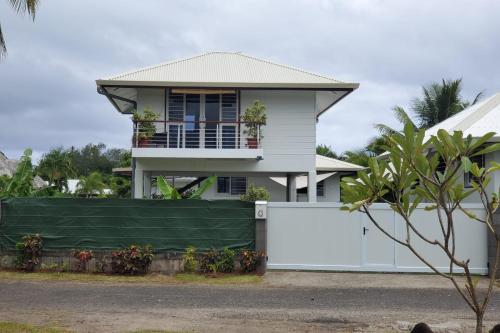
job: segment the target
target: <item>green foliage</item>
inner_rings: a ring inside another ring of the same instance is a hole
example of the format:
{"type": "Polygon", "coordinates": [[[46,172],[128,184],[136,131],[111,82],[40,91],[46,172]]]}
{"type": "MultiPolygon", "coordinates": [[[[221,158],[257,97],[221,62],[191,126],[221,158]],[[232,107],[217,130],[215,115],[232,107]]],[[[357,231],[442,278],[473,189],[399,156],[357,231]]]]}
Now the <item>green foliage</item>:
{"type": "Polygon", "coordinates": [[[228,248],[224,248],[223,251],[218,251],[214,248],[203,255],[200,261],[200,270],[205,273],[211,273],[215,274],[219,272],[229,273],[234,271],[234,264],[236,253],[234,250],[228,248]]]}
{"type": "Polygon", "coordinates": [[[240,259],[239,259],[241,270],[246,273],[248,273],[256,271],[258,265],[265,257],[265,253],[246,249],[244,249],[240,251],[239,255],[240,259]]]}
{"type": "Polygon", "coordinates": [[[151,138],[156,132],[156,125],[154,121],[159,120],[159,115],[148,107],[147,107],[141,112],[135,111],[131,119],[135,122],[137,122],[138,130],[138,140],[145,140],[151,138]]]}
{"type": "Polygon", "coordinates": [[[131,245],[129,247],[116,251],[112,252],[111,259],[111,269],[114,274],[129,275],[141,275],[147,273],[154,257],[152,247],[148,245],[145,246],[131,245]]]}
{"type": "Polygon", "coordinates": [[[265,105],[260,102],[259,100],[255,100],[252,105],[245,110],[245,113],[241,116],[241,120],[246,123],[245,124],[246,129],[244,131],[245,134],[252,138],[256,138],[259,134],[259,139],[263,139],[262,131],[259,131],[258,128],[263,125],[266,125],[267,118],[266,113],[266,109],[265,105]]]}
{"type": "Polygon", "coordinates": [[[26,149],[16,169],[16,171],[12,177],[3,177],[0,183],[0,197],[31,197],[40,195],[43,192],[34,188],[33,185],[34,172],[31,157],[32,153],[31,149],[26,149]]]}
{"type": "Polygon", "coordinates": [[[88,250],[73,250],[72,253],[73,257],[78,260],[77,270],[81,272],[82,272],[86,271],[87,267],[87,263],[94,257],[93,252],[94,251],[88,250]]]}
{"type": "MultiPolygon", "coordinates": [[[[386,150],[390,153],[388,161],[371,158],[368,162],[370,171],[359,171],[356,178],[343,177],[341,184],[346,205],[342,208],[350,211],[361,210],[380,231],[399,244],[406,247],[436,273],[452,281],[456,289],[469,306],[476,314],[478,322],[482,320],[491,292],[491,288],[484,295],[483,301],[479,301],[475,279],[470,275],[469,259],[456,256],[456,243],[462,240],[455,238],[454,211],[461,211],[475,223],[483,223],[496,241],[500,249],[500,236],[494,226],[493,217],[499,205],[500,192],[488,193],[486,189],[491,181],[491,173],[500,170],[500,164],[494,162],[490,168],[480,168],[477,163],[472,163],[471,157],[486,154],[500,150],[500,143],[488,144],[494,133],[488,133],[476,139],[471,136],[463,137],[462,131],[455,131],[452,135],[442,129],[425,141],[425,129],[417,130],[410,124],[406,124],[403,134],[396,132],[390,136],[386,136],[387,142],[386,150]],[[401,218],[406,227],[406,236],[397,238],[388,231],[382,221],[378,221],[370,212],[370,205],[378,201],[386,202],[401,218]],[[412,221],[412,215],[420,203],[426,203],[425,210],[436,212],[435,221],[441,231],[441,235],[429,240],[419,228],[418,220],[412,221]],[[441,250],[449,260],[449,272],[445,273],[438,270],[414,245],[413,238],[441,250]],[[479,217],[462,206],[462,202],[474,193],[478,196],[486,213],[486,217],[479,217]],[[465,288],[460,287],[453,273],[457,266],[465,272],[465,288]],[[471,172],[473,176],[472,189],[464,188],[463,179],[463,172],[471,172]]],[[[499,259],[498,254],[490,264],[492,274],[490,284],[494,281],[499,259]]]]}
{"type": "Polygon", "coordinates": [[[71,147],[64,152],[69,155],[77,177],[87,176],[93,172],[97,171],[106,177],[112,173],[112,168],[119,167],[127,167],[131,166],[131,154],[130,150],[120,149],[107,149],[104,143],[95,144],[90,143],[81,148],[71,147]]]}
{"type": "Polygon", "coordinates": [[[43,155],[35,172],[43,179],[48,181],[50,185],[54,187],[57,191],[61,192],[64,190],[68,190],[67,180],[77,175],[73,165],[73,161],[68,151],[66,151],[61,147],[49,151],[51,152],[43,155]]]}
{"type": "Polygon", "coordinates": [[[114,176],[109,179],[109,185],[112,192],[112,197],[121,198],[131,198],[131,183],[130,179],[123,177],[118,176],[114,176]]]}
{"type": "Polygon", "coordinates": [[[270,195],[268,190],[264,187],[257,187],[252,184],[250,184],[247,190],[247,193],[240,196],[240,200],[243,201],[253,202],[258,201],[269,201],[270,199],[270,195]]]}
{"type": "Polygon", "coordinates": [[[337,159],[340,157],[332,150],[331,146],[321,144],[316,146],[316,154],[324,156],[331,158],[335,158],[337,159]]]}
{"type": "Polygon", "coordinates": [[[197,263],[196,252],[196,248],[192,246],[188,246],[190,247],[186,248],[185,252],[182,257],[183,258],[184,268],[184,272],[186,272],[191,273],[196,271],[197,263]]]}
{"type": "MultiPolygon", "coordinates": [[[[161,193],[164,199],[169,200],[176,200],[184,198],[182,194],[177,191],[174,187],[170,185],[164,177],[159,176],[157,179],[157,185],[158,189],[161,193]]],[[[188,199],[201,199],[202,195],[214,184],[216,180],[216,176],[210,176],[203,181],[200,185],[199,188],[191,192],[187,198],[188,199]]]]}
{"type": "Polygon", "coordinates": [[[27,272],[32,272],[39,263],[42,255],[43,242],[42,237],[38,234],[30,234],[22,237],[22,241],[16,244],[17,255],[16,262],[16,267],[27,272]]]}
{"type": "Polygon", "coordinates": [[[104,193],[104,190],[106,186],[103,180],[102,175],[98,172],[92,172],[89,176],[85,177],[86,176],[81,176],[77,186],[76,193],[79,196],[90,198],[93,197],[102,197],[104,193]]]}

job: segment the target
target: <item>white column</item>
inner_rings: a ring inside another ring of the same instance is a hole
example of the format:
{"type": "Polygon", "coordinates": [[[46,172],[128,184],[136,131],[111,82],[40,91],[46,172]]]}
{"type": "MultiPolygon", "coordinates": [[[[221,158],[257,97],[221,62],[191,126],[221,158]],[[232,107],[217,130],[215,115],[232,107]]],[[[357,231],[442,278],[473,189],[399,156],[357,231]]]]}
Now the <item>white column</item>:
{"type": "Polygon", "coordinates": [[[307,190],[308,196],[308,201],[311,202],[317,202],[317,194],[316,175],[316,171],[314,170],[308,172],[308,192],[307,190]]]}
{"type": "Polygon", "coordinates": [[[144,171],[143,174],[143,184],[144,192],[143,197],[149,199],[151,198],[151,172],[148,172],[144,171]]]}
{"type": "Polygon", "coordinates": [[[297,200],[296,178],[296,175],[292,174],[287,174],[287,192],[288,190],[287,197],[289,202],[296,202],[297,200]]]}
{"type": "Polygon", "coordinates": [[[134,180],[134,189],[133,198],[136,199],[142,199],[144,194],[143,177],[143,170],[136,168],[134,171],[134,176],[133,174],[134,180]]]}

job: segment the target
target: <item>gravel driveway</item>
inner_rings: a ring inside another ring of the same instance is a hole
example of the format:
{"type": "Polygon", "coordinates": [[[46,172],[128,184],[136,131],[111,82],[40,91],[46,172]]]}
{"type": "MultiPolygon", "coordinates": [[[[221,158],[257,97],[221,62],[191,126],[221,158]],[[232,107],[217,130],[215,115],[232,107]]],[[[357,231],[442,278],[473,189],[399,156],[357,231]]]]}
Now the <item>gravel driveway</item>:
{"type": "MultiPolygon", "coordinates": [[[[417,321],[427,321],[435,325],[455,331],[468,331],[473,323],[473,315],[451,288],[382,288],[375,283],[376,287],[331,287],[278,285],[274,282],[256,286],[153,285],[43,282],[0,281],[0,320],[42,324],[53,323],[80,332],[124,332],[139,329],[166,329],[178,331],[215,332],[349,332],[353,331],[374,332],[398,331],[417,321]]],[[[494,321],[500,321],[500,292],[494,295],[487,317],[490,326],[494,321]]],[[[372,279],[384,277],[373,275],[372,279]]]]}

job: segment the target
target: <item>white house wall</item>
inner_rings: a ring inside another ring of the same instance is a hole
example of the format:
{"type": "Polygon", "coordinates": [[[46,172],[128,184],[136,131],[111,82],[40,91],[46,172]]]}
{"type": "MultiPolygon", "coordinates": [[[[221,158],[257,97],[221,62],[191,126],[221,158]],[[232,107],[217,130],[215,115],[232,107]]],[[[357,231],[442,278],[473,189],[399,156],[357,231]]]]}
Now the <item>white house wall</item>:
{"type": "MultiPolygon", "coordinates": [[[[248,172],[306,172],[315,168],[316,125],[315,108],[315,91],[282,91],[250,90],[241,92],[241,113],[256,100],[260,100],[267,108],[267,124],[263,130],[264,137],[262,142],[263,154],[263,161],[253,160],[231,159],[223,160],[207,159],[194,161],[188,158],[136,158],[136,171],[196,171],[201,172],[205,171],[248,172]]],[[[164,111],[164,90],[158,89],[139,89],[138,96],[138,109],[140,110],[147,106],[161,115],[164,111]]]]}

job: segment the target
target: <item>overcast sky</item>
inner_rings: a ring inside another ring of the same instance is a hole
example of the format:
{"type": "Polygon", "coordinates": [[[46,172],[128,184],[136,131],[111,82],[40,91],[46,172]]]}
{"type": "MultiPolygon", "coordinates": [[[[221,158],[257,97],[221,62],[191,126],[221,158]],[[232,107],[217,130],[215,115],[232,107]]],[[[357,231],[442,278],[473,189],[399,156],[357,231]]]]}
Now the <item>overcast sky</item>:
{"type": "Polygon", "coordinates": [[[408,106],[412,98],[420,94],[422,85],[445,78],[463,78],[463,97],[471,99],[478,92],[484,90],[487,97],[500,90],[500,1],[422,1],[376,1],[318,1],[310,0],[258,1],[152,1],[98,0],[94,1],[42,0],[34,23],[27,17],[18,16],[9,8],[7,0],[0,0],[0,21],[7,43],[8,57],[0,63],[0,150],[12,158],[18,158],[24,148],[31,147],[37,157],[53,147],[103,142],[110,147],[129,148],[131,125],[129,118],[116,112],[106,98],[96,93],[95,79],[128,70],[210,51],[237,51],[330,76],[345,81],[360,82],[360,88],[319,118],[317,141],[331,146],[338,152],[359,147],[376,134],[373,123],[396,124],[391,109],[394,105],[408,106]]]}

